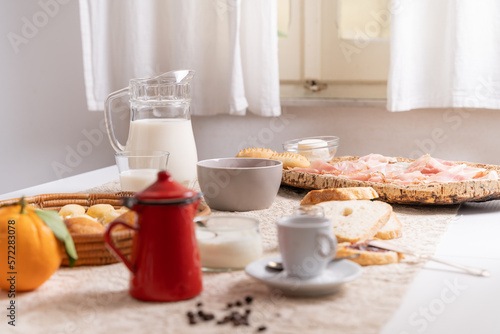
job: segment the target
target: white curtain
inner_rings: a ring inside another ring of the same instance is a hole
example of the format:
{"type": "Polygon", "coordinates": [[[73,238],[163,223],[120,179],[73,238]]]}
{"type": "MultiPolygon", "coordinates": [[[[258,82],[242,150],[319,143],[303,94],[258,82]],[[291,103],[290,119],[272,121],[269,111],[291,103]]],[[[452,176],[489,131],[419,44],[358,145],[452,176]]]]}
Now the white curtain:
{"type": "Polygon", "coordinates": [[[80,0],[81,26],[87,103],[90,110],[102,110],[107,94],[127,86],[131,78],[152,77],[171,70],[190,69],[197,71],[192,86],[192,114],[199,115],[229,114],[244,115],[247,110],[262,116],[279,116],[281,112],[279,94],[279,81],[277,47],[277,24],[276,1],[262,0],[107,0],[80,0]]]}
{"type": "Polygon", "coordinates": [[[388,84],[388,100],[387,109],[391,111],[402,111],[420,108],[448,108],[458,107],[500,109],[500,0],[392,0],[391,35],[391,63],[388,84]]]}

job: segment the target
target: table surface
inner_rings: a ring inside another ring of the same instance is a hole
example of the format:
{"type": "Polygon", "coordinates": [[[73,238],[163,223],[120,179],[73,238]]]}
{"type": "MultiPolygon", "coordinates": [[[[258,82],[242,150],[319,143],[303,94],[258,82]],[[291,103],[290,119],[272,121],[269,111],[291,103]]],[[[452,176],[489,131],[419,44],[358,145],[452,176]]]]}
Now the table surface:
{"type": "MultiPolygon", "coordinates": [[[[437,249],[435,256],[447,260],[489,270],[493,276],[488,278],[478,277],[464,274],[452,268],[429,261],[412,283],[399,308],[382,330],[383,334],[438,333],[500,333],[500,243],[497,239],[500,234],[500,200],[483,203],[468,203],[461,206],[457,216],[440,242],[437,249]]],[[[30,196],[49,193],[79,192],[105,183],[118,178],[116,165],[1,195],[0,200],[23,196],[30,196]]]]}

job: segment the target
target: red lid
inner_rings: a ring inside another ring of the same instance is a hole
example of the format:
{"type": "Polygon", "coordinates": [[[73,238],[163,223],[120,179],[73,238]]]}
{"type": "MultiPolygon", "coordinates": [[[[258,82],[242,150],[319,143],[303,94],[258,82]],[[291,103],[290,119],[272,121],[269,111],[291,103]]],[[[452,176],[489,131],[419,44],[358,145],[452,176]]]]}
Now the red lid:
{"type": "Polygon", "coordinates": [[[143,191],[136,194],[135,197],[139,203],[164,204],[173,204],[191,202],[202,195],[182,185],[174,180],[170,174],[165,171],[158,172],[158,177],[157,181],[143,191]]]}

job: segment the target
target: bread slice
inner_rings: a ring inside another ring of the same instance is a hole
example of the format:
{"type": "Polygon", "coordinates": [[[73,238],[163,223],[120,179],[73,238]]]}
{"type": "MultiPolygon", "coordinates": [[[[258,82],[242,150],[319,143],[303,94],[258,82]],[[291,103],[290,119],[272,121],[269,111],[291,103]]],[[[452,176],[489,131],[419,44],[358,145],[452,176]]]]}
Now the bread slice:
{"type": "Polygon", "coordinates": [[[375,238],[386,240],[399,238],[403,235],[402,231],[403,227],[401,222],[399,220],[394,212],[393,212],[390,217],[389,221],[379,230],[375,236],[375,238]]]}
{"type": "Polygon", "coordinates": [[[369,246],[365,243],[340,243],[337,248],[336,257],[340,257],[347,256],[355,254],[360,254],[360,256],[356,258],[350,260],[359,264],[363,266],[372,265],[382,265],[394,263],[398,263],[400,259],[405,258],[402,254],[392,251],[378,249],[374,247],[369,246]]]}
{"type": "Polygon", "coordinates": [[[306,194],[302,200],[300,204],[305,205],[317,204],[323,202],[329,201],[348,200],[367,200],[374,199],[378,198],[378,194],[373,188],[369,187],[352,187],[348,188],[334,188],[318,190],[313,190],[306,194]]]}
{"type": "Polygon", "coordinates": [[[321,203],[316,205],[323,207],[326,216],[332,220],[333,231],[337,238],[338,242],[358,242],[373,238],[376,234],[388,221],[392,212],[392,208],[389,204],[380,201],[360,200],[350,200],[348,201],[330,201],[321,203]]]}

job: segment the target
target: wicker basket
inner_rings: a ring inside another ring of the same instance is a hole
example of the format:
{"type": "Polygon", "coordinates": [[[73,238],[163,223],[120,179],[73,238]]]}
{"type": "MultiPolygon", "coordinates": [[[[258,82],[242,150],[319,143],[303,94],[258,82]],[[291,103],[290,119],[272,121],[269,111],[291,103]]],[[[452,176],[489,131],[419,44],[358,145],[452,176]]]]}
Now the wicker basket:
{"type": "MultiPolygon", "coordinates": [[[[121,199],[125,197],[131,197],[135,194],[132,192],[119,192],[117,193],[70,193],[46,194],[29,197],[24,198],[27,203],[37,208],[53,210],[60,210],[64,205],[71,204],[78,204],[87,209],[91,206],[97,204],[110,204],[116,209],[121,207],[121,199]]],[[[104,265],[119,262],[108,250],[105,245],[103,240],[104,234],[72,234],[78,256],[75,266],[92,265],[104,265]]],[[[134,231],[130,230],[120,230],[112,233],[112,238],[117,248],[126,256],[130,255],[134,231]]],[[[204,216],[210,214],[210,208],[203,202],[201,202],[198,211],[197,216],[204,216]]],[[[19,197],[18,198],[0,201],[0,205],[15,203],[19,201],[19,197]]],[[[69,262],[66,254],[64,254],[62,264],[64,266],[68,266],[69,262]]]]}

